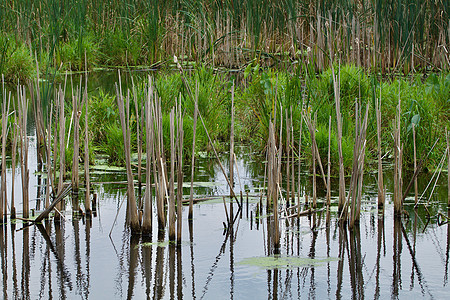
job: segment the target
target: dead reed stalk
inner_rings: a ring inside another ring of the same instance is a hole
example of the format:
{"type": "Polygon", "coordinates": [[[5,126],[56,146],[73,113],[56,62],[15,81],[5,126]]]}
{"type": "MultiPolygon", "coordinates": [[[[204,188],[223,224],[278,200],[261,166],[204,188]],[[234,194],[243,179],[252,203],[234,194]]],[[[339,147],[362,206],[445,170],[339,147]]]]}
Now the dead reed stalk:
{"type": "MultiPolygon", "coordinates": [[[[62,192],[63,188],[65,173],[65,121],[65,101],[64,96],[65,94],[64,90],[60,87],[57,94],[57,101],[59,101],[59,147],[60,145],[59,154],[59,177],[57,191],[58,194],[62,192]]],[[[56,207],[60,212],[63,208],[63,202],[60,202],[56,207]]]]}
{"type": "Polygon", "coordinates": [[[447,147],[448,165],[448,207],[450,210],[450,132],[449,130],[448,132],[446,128],[446,134],[447,147]]]}
{"type": "Polygon", "coordinates": [[[286,120],[286,146],[287,158],[286,175],[287,191],[286,198],[287,200],[286,205],[289,205],[290,199],[290,152],[291,154],[290,147],[290,136],[291,138],[290,130],[291,126],[290,125],[290,120],[288,116],[288,112],[286,108],[285,112],[286,120]]]}
{"type": "Polygon", "coordinates": [[[349,228],[353,229],[354,225],[359,222],[362,192],[362,188],[364,169],[364,165],[366,142],[367,121],[368,119],[369,105],[367,104],[364,118],[362,120],[362,112],[359,107],[359,103],[357,101],[356,105],[355,120],[355,139],[353,155],[353,164],[351,182],[349,189],[349,195],[351,195],[351,210],[350,223],[349,228]]]}
{"type": "MultiPolygon", "coordinates": [[[[233,169],[234,163],[234,81],[231,90],[231,115],[230,136],[230,147],[229,168],[229,178],[230,182],[234,187],[234,167],[233,169]]],[[[230,197],[232,197],[231,193],[231,189],[230,192],[230,197]]]]}
{"type": "Polygon", "coordinates": [[[74,146],[72,169],[72,213],[75,213],[79,211],[78,199],[79,181],[79,145],[80,141],[79,132],[79,124],[80,116],[79,107],[80,105],[79,100],[81,89],[77,88],[74,95],[72,95],[72,117],[74,121],[73,132],[73,148],[74,146]]]}
{"type": "Polygon", "coordinates": [[[5,222],[6,224],[7,214],[7,194],[6,171],[6,150],[7,136],[9,131],[8,128],[8,116],[9,114],[11,93],[10,93],[7,101],[6,90],[4,86],[4,80],[2,76],[2,92],[3,96],[2,115],[2,133],[1,137],[2,143],[1,155],[2,153],[1,164],[1,176],[0,199],[0,223],[5,222]]]}
{"type": "MultiPolygon", "coordinates": [[[[13,129],[13,133],[12,154],[12,158],[11,173],[12,171],[11,180],[11,186],[14,187],[15,185],[15,176],[16,160],[16,156],[18,137],[18,127],[16,117],[16,113],[14,110],[14,114],[13,116],[14,120],[13,129]]],[[[10,218],[15,220],[16,216],[15,201],[14,188],[12,188],[11,191],[11,214],[10,218]]]]}
{"type": "Polygon", "coordinates": [[[182,170],[183,162],[183,146],[184,138],[183,121],[183,117],[181,111],[181,98],[180,96],[179,110],[177,135],[178,145],[177,147],[178,151],[177,177],[177,245],[181,247],[182,229],[182,209],[183,187],[183,174],[182,170]]]}
{"type": "Polygon", "coordinates": [[[394,196],[394,214],[397,216],[401,216],[402,210],[402,179],[401,181],[402,175],[402,149],[400,135],[400,124],[401,110],[400,91],[399,93],[399,99],[397,107],[397,112],[394,123],[394,196]]]}
{"type": "Polygon", "coordinates": [[[280,174],[278,170],[280,161],[279,156],[281,152],[280,150],[277,151],[275,136],[274,126],[271,120],[269,123],[269,138],[267,150],[268,152],[268,176],[267,191],[269,200],[273,206],[273,218],[274,246],[275,254],[279,252],[280,244],[280,239],[278,217],[278,200],[279,180],[280,174]]]}
{"type": "Polygon", "coordinates": [[[342,143],[342,119],[340,107],[340,69],[338,75],[336,76],[333,64],[331,64],[334,91],[337,122],[337,137],[339,160],[339,200],[338,209],[341,220],[347,220],[347,208],[348,204],[346,200],[345,193],[345,179],[343,158],[342,143]]]}
{"type": "Polygon", "coordinates": [[[291,153],[292,151],[291,160],[291,168],[292,166],[291,175],[291,184],[292,190],[291,194],[292,204],[296,205],[295,204],[295,199],[296,195],[295,184],[295,163],[294,156],[295,158],[294,151],[294,143],[295,145],[294,136],[293,120],[292,111],[292,107],[291,105],[290,117],[290,121],[291,141],[292,141],[291,148],[291,153]]]}
{"type": "Polygon", "coordinates": [[[47,140],[46,144],[45,142],[46,148],[46,153],[47,173],[47,182],[46,187],[45,204],[45,208],[49,207],[50,203],[50,185],[51,187],[50,181],[52,177],[51,174],[52,169],[51,164],[51,126],[52,122],[53,106],[51,105],[50,113],[48,117],[47,139],[47,140]]]}
{"type": "Polygon", "coordinates": [[[123,139],[124,141],[125,155],[127,178],[127,191],[129,223],[131,230],[132,234],[139,233],[140,231],[140,227],[138,217],[137,208],[134,191],[134,180],[132,171],[131,166],[131,142],[130,119],[130,98],[128,92],[126,99],[126,104],[124,98],[122,92],[120,72],[119,73],[119,88],[116,83],[116,89],[117,101],[119,109],[120,123],[121,123],[123,139]]]}
{"type": "Polygon", "coordinates": [[[171,153],[170,160],[170,170],[169,193],[169,240],[174,241],[176,236],[175,219],[176,221],[175,200],[174,184],[175,172],[175,151],[176,153],[175,144],[175,138],[174,134],[175,128],[175,113],[173,107],[170,113],[170,146],[171,144],[170,153],[171,153]]]}
{"type": "Polygon", "coordinates": [[[21,176],[22,178],[22,186],[23,218],[29,218],[29,180],[28,157],[28,149],[27,124],[28,98],[27,100],[26,94],[25,87],[21,86],[18,86],[18,109],[19,123],[20,153],[21,176]]]}
{"type": "Polygon", "coordinates": [[[195,150],[196,136],[196,132],[198,113],[198,106],[197,108],[198,103],[199,85],[197,81],[196,83],[196,89],[194,101],[194,114],[193,135],[193,143],[192,147],[191,166],[191,175],[190,196],[188,218],[189,221],[192,221],[193,217],[193,184],[194,178],[195,156],[195,150]]]}
{"type": "MultiPolygon", "coordinates": [[[[377,144],[378,166],[378,208],[383,210],[384,212],[385,200],[385,193],[383,179],[383,175],[381,145],[381,96],[380,99],[375,99],[375,105],[377,125],[377,144]]],[[[381,94],[381,89],[380,92],[381,94]]]]}
{"type": "MultiPolygon", "coordinates": [[[[329,117],[328,144],[327,166],[327,183],[326,188],[327,186],[327,192],[326,196],[327,206],[330,206],[331,204],[331,184],[330,179],[331,159],[330,154],[331,156],[331,114],[329,117]]],[[[327,220],[328,222],[328,217],[327,220]]]]}
{"type": "MultiPolygon", "coordinates": [[[[413,142],[413,146],[414,166],[414,172],[418,171],[417,170],[417,164],[416,145],[416,138],[415,129],[415,125],[416,124],[412,123],[413,142]]],[[[417,205],[418,201],[418,185],[417,178],[418,177],[414,178],[414,183],[415,201],[415,205],[417,205]]]]}
{"type": "Polygon", "coordinates": [[[88,107],[87,92],[87,88],[85,88],[85,123],[85,130],[84,153],[84,160],[85,180],[85,184],[86,188],[85,195],[85,210],[86,216],[90,217],[92,212],[91,208],[90,191],[90,185],[89,162],[89,141],[88,118],[88,107]]]}
{"type": "Polygon", "coordinates": [[[153,132],[153,121],[151,107],[151,103],[153,94],[151,78],[149,77],[149,82],[146,91],[145,113],[146,119],[145,126],[146,132],[146,187],[143,208],[142,233],[144,235],[150,235],[152,231],[152,202],[151,179],[151,165],[155,166],[155,162],[152,158],[152,153],[154,153],[153,132]]]}

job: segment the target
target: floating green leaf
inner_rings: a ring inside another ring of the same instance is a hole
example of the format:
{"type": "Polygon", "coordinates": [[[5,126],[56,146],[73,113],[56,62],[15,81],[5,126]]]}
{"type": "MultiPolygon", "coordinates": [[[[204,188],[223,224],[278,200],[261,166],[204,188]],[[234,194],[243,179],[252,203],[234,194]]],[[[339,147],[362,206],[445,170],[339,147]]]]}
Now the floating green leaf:
{"type": "Polygon", "coordinates": [[[326,263],[331,262],[338,261],[340,258],[331,257],[315,258],[299,257],[277,256],[265,256],[261,257],[255,257],[245,258],[237,264],[244,265],[248,265],[262,268],[267,269],[277,269],[281,268],[284,269],[288,268],[309,267],[315,267],[320,266],[326,263]]]}

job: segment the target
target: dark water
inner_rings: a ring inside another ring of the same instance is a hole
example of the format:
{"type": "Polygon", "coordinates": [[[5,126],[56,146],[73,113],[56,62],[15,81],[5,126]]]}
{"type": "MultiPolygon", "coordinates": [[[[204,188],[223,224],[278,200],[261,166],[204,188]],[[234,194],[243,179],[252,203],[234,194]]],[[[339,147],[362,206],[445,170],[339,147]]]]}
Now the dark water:
{"type": "MultiPolygon", "coordinates": [[[[270,242],[270,218],[263,216],[257,220],[256,215],[258,198],[250,197],[248,207],[245,198],[242,212],[235,203],[232,210],[238,216],[231,234],[224,234],[225,213],[221,198],[195,204],[193,226],[189,228],[187,220],[183,220],[182,246],[178,248],[167,243],[167,233],[159,235],[155,225],[151,239],[130,236],[125,224],[125,206],[118,210],[125,195],[124,185],[110,184],[94,184],[93,188],[100,198],[96,216],[92,220],[72,216],[69,198],[66,205],[65,220],[60,224],[49,221],[42,225],[26,227],[19,220],[15,225],[8,221],[0,230],[1,278],[4,299],[146,299],[364,299],[409,298],[446,299],[450,291],[448,280],[450,223],[440,224],[446,218],[436,218],[439,212],[449,216],[445,205],[447,196],[446,176],[442,176],[430,202],[429,209],[432,217],[428,218],[423,205],[415,211],[409,197],[405,206],[410,218],[393,219],[390,194],[384,217],[380,217],[376,209],[375,174],[366,174],[365,193],[360,225],[352,232],[338,225],[335,205],[331,209],[329,226],[324,211],[295,220],[281,219],[281,256],[308,258],[335,258],[319,265],[269,268],[241,263],[247,258],[268,256],[272,254],[270,242]],[[118,209],[117,225],[112,226],[118,209]]],[[[261,159],[241,147],[238,157],[239,178],[235,176],[236,191],[249,191],[251,195],[258,194],[264,172],[261,159]]],[[[224,178],[214,160],[199,159],[195,180],[198,184],[195,191],[197,197],[229,194],[224,178]]],[[[37,208],[46,179],[36,173],[36,150],[31,137],[30,158],[30,193],[32,200],[30,207],[37,208]]],[[[93,172],[91,181],[124,181],[124,174],[105,172],[93,172]]],[[[20,213],[21,207],[19,170],[16,170],[16,206],[20,213]]],[[[303,194],[308,191],[311,184],[303,172],[302,181],[303,194]]],[[[432,174],[426,174],[420,184],[419,191],[425,187],[432,174]]],[[[393,188],[388,171],[386,177],[388,192],[393,188]]],[[[11,169],[8,173],[8,196],[11,190],[11,169]]],[[[324,202],[324,189],[319,189],[319,202],[324,202]]],[[[338,201],[336,188],[333,192],[333,202],[338,201]]],[[[187,216],[187,207],[183,207],[183,218],[187,216]]],[[[184,188],[185,198],[189,193],[189,188],[184,188]]]]}

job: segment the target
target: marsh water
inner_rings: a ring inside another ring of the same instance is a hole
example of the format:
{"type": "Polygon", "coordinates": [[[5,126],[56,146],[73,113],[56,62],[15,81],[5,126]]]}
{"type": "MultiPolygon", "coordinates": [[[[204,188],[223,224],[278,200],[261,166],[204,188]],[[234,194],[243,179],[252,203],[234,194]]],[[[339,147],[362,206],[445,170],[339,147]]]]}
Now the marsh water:
{"type": "MultiPolygon", "coordinates": [[[[429,203],[426,210],[423,204],[414,210],[414,197],[408,197],[405,204],[406,215],[401,219],[394,218],[391,200],[392,184],[390,168],[386,165],[387,205],[383,216],[377,209],[376,174],[365,173],[363,208],[359,225],[351,231],[339,224],[336,205],[338,196],[337,179],[333,179],[332,206],[328,214],[324,208],[308,216],[281,220],[281,254],[274,257],[270,239],[271,219],[264,209],[260,214],[257,208],[264,178],[264,163],[262,158],[245,146],[237,148],[237,167],[235,171],[235,188],[237,193],[243,191],[242,209],[234,202],[230,212],[230,199],[226,199],[229,214],[237,216],[233,229],[227,233],[224,227],[227,219],[222,196],[231,193],[215,159],[208,157],[199,157],[195,165],[194,191],[195,197],[204,199],[194,204],[194,219],[191,227],[186,219],[188,208],[183,207],[182,244],[180,248],[168,242],[167,232],[158,231],[155,213],[152,239],[132,236],[125,224],[125,205],[121,205],[126,194],[124,170],[91,167],[92,190],[99,196],[97,210],[92,219],[71,213],[70,196],[66,200],[63,222],[56,223],[51,219],[40,225],[29,226],[21,221],[9,222],[0,227],[1,279],[4,299],[271,299],[364,299],[409,298],[446,299],[450,293],[449,278],[450,223],[445,223],[449,214],[446,207],[447,195],[446,175],[441,175],[433,195],[426,194],[420,203],[429,203]]],[[[42,207],[46,179],[37,166],[35,139],[30,128],[30,207],[39,211],[42,207]]],[[[20,216],[21,204],[21,186],[19,169],[16,170],[15,186],[11,187],[11,167],[8,159],[9,168],[7,172],[8,196],[14,187],[17,210],[20,216]]],[[[301,195],[311,194],[311,178],[305,167],[301,173],[301,195]]],[[[424,190],[434,174],[430,172],[419,176],[419,191],[424,190]]],[[[319,209],[325,200],[324,187],[319,185],[319,209]]],[[[185,199],[189,194],[189,183],[183,187],[185,199]]],[[[222,156],[226,169],[227,153],[222,156]]],[[[191,181],[186,175],[185,182],[191,181]]]]}

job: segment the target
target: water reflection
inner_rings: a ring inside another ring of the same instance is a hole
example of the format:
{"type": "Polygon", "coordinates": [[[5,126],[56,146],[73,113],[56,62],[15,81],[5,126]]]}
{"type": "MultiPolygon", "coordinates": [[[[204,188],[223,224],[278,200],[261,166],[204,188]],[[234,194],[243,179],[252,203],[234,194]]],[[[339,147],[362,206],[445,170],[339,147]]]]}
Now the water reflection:
{"type": "MultiPolygon", "coordinates": [[[[434,217],[425,219],[426,211],[420,208],[416,210],[406,207],[411,218],[395,219],[389,204],[382,216],[371,208],[376,206],[376,200],[369,197],[359,225],[351,231],[343,224],[338,222],[335,207],[307,216],[290,219],[280,219],[281,244],[280,255],[312,259],[337,258],[317,265],[263,268],[241,264],[245,258],[273,256],[273,219],[260,204],[260,199],[250,197],[248,204],[245,197],[245,215],[235,202],[226,204],[229,213],[230,225],[225,215],[223,203],[202,203],[194,206],[194,220],[183,227],[181,247],[167,243],[167,232],[154,228],[151,237],[131,236],[124,224],[126,209],[119,206],[125,192],[116,185],[98,185],[99,198],[96,217],[89,218],[66,214],[66,218],[55,221],[45,220],[42,225],[28,227],[20,223],[0,228],[0,256],[2,267],[3,298],[10,299],[60,298],[159,299],[209,299],[219,296],[228,299],[322,299],[405,298],[409,296],[444,299],[448,288],[448,271],[450,251],[450,223],[440,224],[434,217]],[[117,212],[118,222],[110,238],[108,234],[117,212]]],[[[252,184],[251,172],[240,166],[242,184],[255,196],[260,190],[252,190],[257,184],[252,184]]],[[[221,188],[201,188],[208,193],[228,193],[221,188]]],[[[220,173],[213,169],[207,180],[220,180],[220,173]]],[[[39,190],[40,198],[46,192],[39,190]]],[[[450,210],[445,216],[450,217],[450,210]]]]}

